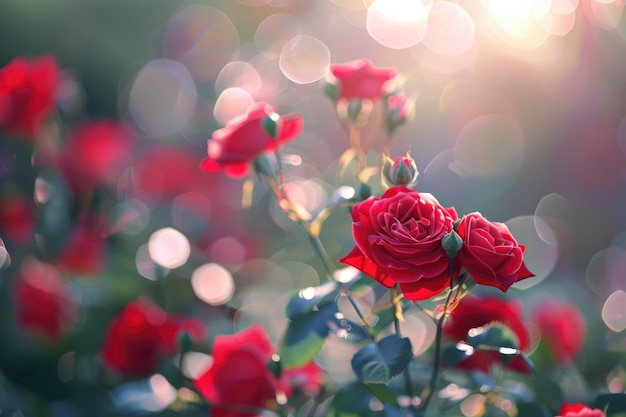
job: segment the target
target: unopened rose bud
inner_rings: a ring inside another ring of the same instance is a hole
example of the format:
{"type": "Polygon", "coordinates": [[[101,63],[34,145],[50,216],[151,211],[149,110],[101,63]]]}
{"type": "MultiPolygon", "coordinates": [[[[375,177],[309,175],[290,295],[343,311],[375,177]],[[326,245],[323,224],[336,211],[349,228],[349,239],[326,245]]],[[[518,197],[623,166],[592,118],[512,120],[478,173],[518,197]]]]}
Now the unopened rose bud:
{"type": "Polygon", "coordinates": [[[362,100],[358,99],[351,99],[348,103],[347,112],[348,116],[351,121],[356,121],[359,116],[360,115],[363,108],[363,105],[362,100]]]}
{"type": "Polygon", "coordinates": [[[385,125],[389,134],[393,134],[397,128],[406,122],[412,114],[412,107],[404,93],[398,92],[387,96],[385,103],[386,107],[385,112],[385,125]]]}
{"type": "Polygon", "coordinates": [[[278,125],[279,115],[276,113],[272,113],[263,118],[261,122],[261,126],[266,133],[273,138],[276,138],[278,133],[278,125]]]}
{"type": "Polygon", "coordinates": [[[180,353],[184,354],[190,351],[193,346],[194,341],[192,337],[188,332],[184,331],[183,331],[179,333],[177,340],[178,345],[180,353]]]}
{"type": "Polygon", "coordinates": [[[383,174],[387,182],[392,185],[400,185],[409,186],[415,182],[419,173],[415,162],[409,154],[403,157],[398,157],[395,161],[391,162],[391,159],[387,158],[386,159],[383,165],[383,174]]]}
{"type": "Polygon", "coordinates": [[[445,235],[442,239],[441,243],[449,259],[454,259],[459,251],[460,251],[463,245],[463,241],[456,231],[452,230],[452,231],[445,235]]]}
{"type": "Polygon", "coordinates": [[[367,184],[363,183],[359,183],[356,188],[356,192],[355,194],[359,201],[361,201],[365,200],[371,196],[372,195],[372,191],[371,187],[367,184]]]}
{"type": "Polygon", "coordinates": [[[340,85],[335,82],[327,80],[324,80],[323,87],[323,91],[326,96],[330,98],[333,102],[337,102],[340,92],[340,85]]]}

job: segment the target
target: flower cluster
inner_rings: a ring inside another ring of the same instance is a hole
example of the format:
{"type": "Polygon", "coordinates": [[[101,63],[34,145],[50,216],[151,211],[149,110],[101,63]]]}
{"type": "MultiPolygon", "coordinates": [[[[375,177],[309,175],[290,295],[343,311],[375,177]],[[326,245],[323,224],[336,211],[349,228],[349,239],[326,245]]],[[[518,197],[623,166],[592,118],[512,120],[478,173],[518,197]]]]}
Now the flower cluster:
{"type": "MultiPolygon", "coordinates": [[[[17,141],[9,143],[31,160],[27,177],[7,169],[10,182],[28,181],[28,193],[8,188],[0,194],[0,270],[14,261],[17,266],[10,298],[20,336],[10,354],[20,350],[21,341],[55,350],[54,377],[63,383],[82,376],[72,370],[84,362],[97,369],[98,378],[82,378],[86,393],[100,400],[105,389],[115,414],[137,398],[146,398],[176,414],[221,417],[316,415],[351,416],[441,415],[454,408],[465,416],[518,415],[512,401],[550,413],[528,386],[511,388],[502,381],[503,371],[516,372],[520,380],[537,371],[529,356],[538,352],[557,369],[573,366],[585,342],[587,323],[575,303],[546,297],[525,315],[523,301],[502,296],[516,283],[534,276],[525,263],[525,248],[504,223],[491,221],[478,212],[461,215],[431,194],[417,190],[418,166],[410,151],[393,160],[394,134],[414,115],[414,106],[395,68],[380,68],[365,59],[332,65],[322,85],[346,134],[345,150],[338,158],[335,189],[321,208],[308,208],[295,198],[287,166],[281,152],[308,128],[303,117],[295,113],[278,114],[275,106],[261,100],[210,134],[203,157],[163,144],[146,146],[134,126],[111,119],[86,121],[64,130],[48,127],[61,77],[54,58],[46,56],[30,61],[19,57],[0,70],[0,128],[17,141]],[[227,258],[245,252],[243,243],[225,239],[218,245],[201,235],[244,222],[223,220],[241,212],[217,201],[242,178],[243,208],[250,209],[254,182],[262,181],[276,212],[300,226],[315,258],[310,269],[320,274],[318,283],[289,295],[285,309],[286,327],[272,343],[270,328],[259,323],[240,325],[241,313],[230,306],[195,301],[215,300],[216,292],[233,292],[231,274],[242,271],[209,263],[207,276],[181,268],[194,251],[199,258],[227,258]],[[322,231],[328,218],[352,226],[348,239],[334,237],[332,253],[322,231]],[[336,377],[334,366],[349,364],[349,382],[336,377]],[[348,345],[338,362],[332,342],[348,345]],[[150,222],[166,226],[145,237],[150,222]],[[193,245],[169,223],[196,237],[193,245]],[[141,284],[127,284],[137,272],[145,278],[141,284]],[[128,263],[125,256],[131,244],[137,255],[128,263]],[[148,394],[132,382],[148,380],[148,394]],[[185,287],[182,296],[167,286],[185,287]],[[205,212],[212,212],[220,221],[209,220],[205,212]],[[185,251],[182,263],[174,256],[185,251]],[[480,296],[469,293],[478,286],[480,296]]],[[[605,417],[606,403],[599,399],[590,406],[563,402],[558,417],[605,417]]],[[[551,402],[552,415],[559,408],[551,402]]]]}

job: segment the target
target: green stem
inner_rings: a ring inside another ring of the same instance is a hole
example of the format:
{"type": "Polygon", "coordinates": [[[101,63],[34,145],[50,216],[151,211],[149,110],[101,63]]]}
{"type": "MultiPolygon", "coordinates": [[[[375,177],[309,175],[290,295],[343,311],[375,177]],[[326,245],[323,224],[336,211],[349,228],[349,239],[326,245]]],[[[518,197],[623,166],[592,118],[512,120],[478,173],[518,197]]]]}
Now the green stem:
{"type": "Polygon", "coordinates": [[[334,265],[319,238],[311,233],[308,223],[302,219],[298,218],[297,222],[305,231],[317,255],[321,260],[323,264],[328,279],[332,280],[336,269],[335,265],[334,265]]]}
{"type": "Polygon", "coordinates": [[[450,285],[450,290],[446,299],[441,317],[438,319],[436,328],[435,347],[433,370],[429,385],[429,390],[428,395],[423,405],[423,409],[426,410],[435,393],[439,378],[440,373],[441,351],[442,335],[443,325],[446,317],[449,304],[452,299],[453,292],[452,283],[450,285]]]}
{"type": "MultiPolygon", "coordinates": [[[[398,308],[402,309],[398,304],[398,284],[396,284],[390,289],[391,302],[394,308],[394,314],[393,319],[395,332],[398,337],[401,337],[401,333],[400,324],[397,312],[398,312],[398,308]]],[[[414,393],[411,379],[410,374],[410,363],[403,371],[406,392],[410,399],[409,408],[413,410],[413,403],[414,393]]]]}

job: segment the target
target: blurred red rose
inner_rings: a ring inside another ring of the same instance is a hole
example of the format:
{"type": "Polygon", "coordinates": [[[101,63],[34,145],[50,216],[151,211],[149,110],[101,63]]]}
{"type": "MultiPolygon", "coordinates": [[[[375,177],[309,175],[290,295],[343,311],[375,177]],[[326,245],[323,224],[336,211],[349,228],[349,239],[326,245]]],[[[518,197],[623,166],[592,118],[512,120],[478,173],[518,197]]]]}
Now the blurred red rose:
{"type": "Polygon", "coordinates": [[[405,297],[411,300],[424,300],[440,293],[450,285],[449,261],[441,242],[443,237],[453,229],[453,222],[458,218],[454,208],[443,208],[431,194],[421,193],[403,186],[395,186],[387,190],[380,198],[372,197],[354,206],[352,210],[353,223],[352,228],[356,246],[351,252],[339,261],[357,268],[387,287],[391,287],[398,282],[405,297]]]}
{"type": "Polygon", "coordinates": [[[339,91],[339,98],[348,99],[362,99],[379,100],[385,93],[384,86],[386,82],[392,79],[397,75],[397,71],[392,68],[379,68],[374,66],[371,61],[365,59],[361,59],[341,64],[331,64],[330,71],[338,81],[339,91]]]}
{"type": "Polygon", "coordinates": [[[19,194],[9,194],[0,197],[0,237],[4,239],[8,239],[17,243],[22,243],[31,238],[34,229],[35,219],[34,207],[27,202],[26,198],[19,194]]]}
{"type": "Polygon", "coordinates": [[[562,406],[558,416],[556,417],[605,417],[605,413],[598,409],[592,409],[582,404],[578,403],[571,404],[565,403],[562,406]]]}
{"type": "Polygon", "coordinates": [[[548,299],[542,301],[533,312],[531,319],[536,324],[540,331],[542,341],[544,341],[553,360],[558,366],[565,366],[572,362],[582,350],[584,344],[586,329],[585,319],[576,305],[568,302],[562,302],[552,299],[548,299]]]}
{"type": "Polygon", "coordinates": [[[304,367],[283,371],[280,380],[269,370],[268,365],[274,350],[262,325],[256,324],[234,335],[223,335],[215,338],[212,354],[213,362],[208,369],[195,379],[194,383],[202,395],[211,405],[211,417],[249,417],[260,414],[261,409],[275,409],[277,392],[282,391],[289,398],[294,387],[313,396],[321,385],[321,369],[315,364],[309,364],[304,367]]]}
{"type": "Polygon", "coordinates": [[[102,269],[104,265],[105,255],[105,233],[101,230],[99,225],[87,223],[81,223],[74,228],[64,245],[59,263],[59,266],[68,273],[82,275],[90,275],[99,273],[102,269]]]}
{"type": "Polygon", "coordinates": [[[288,141],[299,135],[303,128],[303,119],[297,114],[281,116],[276,114],[273,107],[266,103],[256,103],[248,109],[246,114],[232,120],[224,128],[214,131],[212,137],[208,142],[207,147],[208,156],[201,161],[201,168],[209,172],[224,172],[233,177],[242,177],[248,173],[250,163],[263,152],[270,152],[276,150],[288,141]],[[276,134],[274,138],[262,127],[263,120],[270,116],[276,124],[276,134]]]}
{"type": "Polygon", "coordinates": [[[207,182],[207,175],[197,169],[198,159],[193,155],[178,147],[170,146],[154,146],[147,149],[139,155],[134,170],[134,186],[138,195],[143,198],[157,202],[163,199],[172,199],[185,192],[200,189],[203,182],[207,182]]]}
{"type": "Polygon", "coordinates": [[[534,276],[527,268],[524,262],[523,255],[525,248],[516,241],[505,224],[490,221],[483,217],[480,213],[474,212],[463,217],[457,227],[457,232],[463,241],[463,246],[456,257],[462,266],[466,268],[473,278],[478,284],[496,287],[506,292],[511,285],[520,280],[534,276]]]}
{"type": "Polygon", "coordinates": [[[318,393],[324,382],[324,370],[315,362],[313,361],[308,364],[301,367],[283,370],[280,377],[279,386],[285,393],[287,397],[291,397],[294,388],[306,395],[312,397],[318,393]]]}
{"type": "Polygon", "coordinates": [[[0,128],[8,130],[22,135],[29,140],[34,140],[44,124],[46,119],[54,110],[56,99],[56,92],[60,77],[56,62],[51,56],[42,56],[33,60],[20,57],[14,59],[6,66],[0,69],[0,128]]]}
{"type": "Polygon", "coordinates": [[[75,192],[82,192],[98,185],[107,184],[115,186],[122,170],[131,164],[132,153],[135,142],[135,134],[129,126],[112,120],[102,120],[100,121],[88,122],[71,131],[64,146],[64,150],[60,159],[61,170],[69,184],[75,192]]]}
{"type": "Polygon", "coordinates": [[[160,361],[176,354],[178,349],[177,342],[178,335],[185,330],[195,340],[203,340],[206,336],[206,330],[203,324],[195,319],[173,315],[169,315],[160,308],[145,300],[139,300],[128,304],[121,313],[110,322],[101,351],[101,357],[106,366],[125,376],[144,376],[154,372],[160,361]]]}
{"type": "Polygon", "coordinates": [[[76,307],[69,291],[56,268],[51,265],[43,263],[31,258],[26,258],[21,265],[15,286],[15,299],[18,324],[25,329],[40,333],[48,342],[53,343],[59,341],[74,321],[76,311],[76,307]]]}
{"type": "MultiPolygon", "coordinates": [[[[507,301],[493,296],[482,298],[469,294],[462,298],[445,321],[442,332],[445,337],[457,342],[466,341],[468,332],[472,329],[490,325],[495,323],[500,324],[511,330],[516,337],[519,350],[524,351],[530,347],[530,338],[522,318],[523,313],[521,302],[516,299],[507,301]]],[[[491,363],[504,363],[499,352],[477,350],[468,358],[460,362],[457,367],[462,369],[479,370],[488,374],[491,363]]],[[[522,373],[531,373],[530,369],[522,357],[516,356],[511,363],[504,364],[510,369],[522,373]]]]}

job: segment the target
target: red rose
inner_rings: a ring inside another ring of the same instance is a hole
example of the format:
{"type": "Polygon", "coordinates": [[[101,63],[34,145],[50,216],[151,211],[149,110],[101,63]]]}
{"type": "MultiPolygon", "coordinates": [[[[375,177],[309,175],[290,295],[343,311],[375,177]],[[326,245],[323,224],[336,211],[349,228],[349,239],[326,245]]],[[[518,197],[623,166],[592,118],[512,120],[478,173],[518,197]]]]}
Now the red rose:
{"type": "Polygon", "coordinates": [[[282,392],[288,398],[295,387],[308,395],[314,395],[321,386],[322,371],[316,364],[312,363],[299,368],[283,371],[279,381],[267,366],[274,350],[264,329],[260,324],[256,324],[234,335],[222,335],[215,338],[212,354],[213,362],[208,369],[195,379],[194,383],[202,395],[211,405],[211,417],[249,417],[260,414],[261,409],[275,409],[276,405],[277,392],[282,392]]]}
{"type": "Polygon", "coordinates": [[[296,115],[279,116],[274,112],[274,108],[270,105],[265,103],[256,103],[248,109],[247,114],[234,119],[227,124],[224,128],[214,131],[212,137],[208,142],[207,147],[208,156],[201,161],[201,168],[209,172],[224,172],[233,177],[242,177],[248,173],[250,163],[263,152],[270,152],[276,150],[286,142],[298,136],[303,128],[303,122],[300,116],[296,115]],[[266,117],[271,117],[276,124],[276,134],[274,138],[262,126],[263,121],[266,117]]]}
{"type": "MultiPolygon", "coordinates": [[[[510,329],[517,338],[518,348],[523,351],[530,347],[530,338],[522,319],[522,303],[518,300],[512,300],[508,301],[492,296],[481,298],[469,294],[460,300],[458,304],[452,311],[449,317],[445,320],[443,328],[443,335],[456,342],[465,341],[468,333],[471,329],[485,326],[495,323],[499,323],[510,329]]],[[[478,370],[488,373],[490,365],[494,363],[502,363],[502,359],[499,353],[494,351],[475,351],[473,355],[459,363],[457,367],[464,369],[478,370]]],[[[512,370],[530,374],[531,370],[521,356],[515,358],[506,366],[512,370]]]]}
{"type": "Polygon", "coordinates": [[[599,409],[592,409],[582,404],[578,403],[570,404],[564,403],[557,417],[605,417],[605,414],[599,409]]]}
{"type": "Polygon", "coordinates": [[[43,56],[31,61],[22,57],[15,58],[6,66],[0,69],[0,127],[25,136],[28,140],[33,140],[41,129],[46,119],[54,109],[56,98],[56,90],[60,78],[56,62],[51,56],[43,56]]]}
{"type": "Polygon", "coordinates": [[[119,316],[115,317],[109,324],[101,351],[102,360],[107,366],[123,375],[138,376],[148,375],[155,370],[160,361],[177,353],[177,337],[182,331],[186,331],[196,340],[200,340],[206,337],[206,331],[202,323],[196,320],[168,314],[158,307],[145,300],[140,300],[128,304],[119,316]]]}
{"type": "Polygon", "coordinates": [[[339,87],[339,98],[348,99],[364,99],[377,100],[385,94],[384,87],[385,83],[393,78],[397,75],[397,71],[392,68],[377,68],[368,59],[362,59],[340,64],[332,64],[330,68],[331,72],[338,81],[339,87]]]}
{"type": "Polygon", "coordinates": [[[279,386],[285,393],[287,397],[290,397],[294,388],[296,388],[308,397],[312,397],[316,395],[322,386],[324,381],[324,371],[318,364],[313,361],[308,364],[297,368],[283,370],[280,377],[279,386]]]}
{"type": "Polygon", "coordinates": [[[453,223],[458,217],[454,208],[444,208],[429,194],[420,193],[403,186],[395,186],[387,190],[380,198],[372,197],[354,206],[352,210],[353,223],[352,228],[356,246],[350,253],[338,261],[355,267],[375,279],[385,286],[391,287],[398,282],[405,297],[411,300],[424,300],[440,293],[450,285],[449,260],[441,244],[442,238],[453,229],[453,223]]]}
{"type": "Polygon", "coordinates": [[[458,261],[471,275],[478,284],[496,287],[506,292],[511,285],[520,280],[534,276],[527,268],[524,262],[523,255],[525,248],[516,241],[505,224],[490,221],[483,217],[480,213],[474,212],[463,217],[457,226],[457,232],[463,241],[463,245],[457,256],[458,261]]]}
{"type": "Polygon", "coordinates": [[[211,366],[193,382],[206,400],[212,405],[211,415],[215,417],[235,417],[255,415],[255,410],[263,408],[274,408],[276,400],[277,379],[267,366],[273,352],[273,348],[263,327],[257,324],[234,335],[222,335],[215,338],[212,354],[214,360],[211,366]]]}
{"type": "Polygon", "coordinates": [[[103,120],[83,124],[71,131],[64,147],[64,151],[61,157],[61,169],[66,179],[75,191],[80,192],[95,186],[102,184],[116,185],[121,171],[131,164],[131,152],[135,143],[135,134],[129,126],[113,121],[103,120]]]}
{"type": "Polygon", "coordinates": [[[33,259],[26,259],[21,265],[15,286],[15,296],[18,322],[23,328],[41,333],[47,341],[53,343],[59,340],[73,322],[76,310],[74,302],[57,269],[52,266],[33,259]]]}
{"type": "Polygon", "coordinates": [[[25,197],[19,194],[11,194],[0,197],[0,235],[5,239],[9,239],[17,243],[22,243],[31,238],[34,229],[35,219],[34,207],[28,203],[25,197]]]}
{"type": "Polygon", "coordinates": [[[566,302],[559,302],[551,299],[542,301],[532,314],[532,319],[540,330],[542,340],[546,343],[549,353],[558,366],[565,366],[572,362],[578,355],[582,349],[584,344],[586,328],[585,320],[579,309],[573,304],[566,302]]]}
{"type": "Polygon", "coordinates": [[[99,230],[97,225],[87,224],[79,224],[70,234],[64,246],[59,263],[60,267],[70,274],[87,275],[91,275],[99,273],[103,269],[105,258],[105,234],[99,230]]]}

